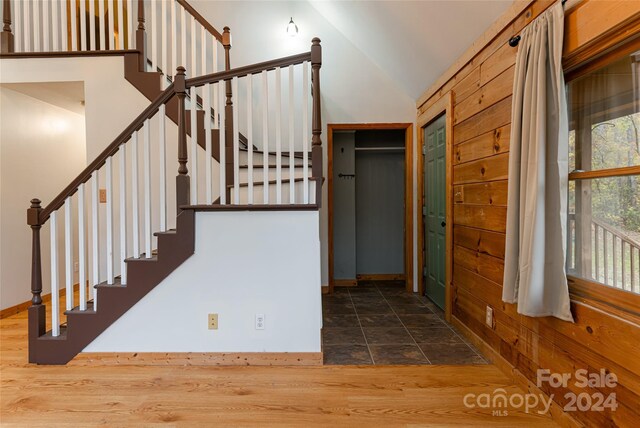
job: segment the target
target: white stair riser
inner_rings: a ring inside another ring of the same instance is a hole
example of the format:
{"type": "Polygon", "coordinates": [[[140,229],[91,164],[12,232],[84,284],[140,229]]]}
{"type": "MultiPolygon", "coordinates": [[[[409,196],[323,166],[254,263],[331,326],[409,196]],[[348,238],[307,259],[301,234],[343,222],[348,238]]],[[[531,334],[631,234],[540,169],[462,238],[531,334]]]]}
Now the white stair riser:
{"type": "MultiPolygon", "coordinates": [[[[248,152],[240,150],[239,153],[240,164],[244,165],[248,165],[248,152]]],[[[263,154],[261,153],[253,152],[253,164],[255,165],[263,163],[263,154]]],[[[271,152],[268,156],[269,164],[276,165],[277,156],[271,152]]],[[[285,156],[281,156],[282,165],[289,165],[289,157],[285,156]]],[[[294,165],[303,165],[303,159],[296,157],[294,159],[294,165]]],[[[283,155],[289,152],[282,152],[283,155]]]]}
{"type": "MultiPolygon", "coordinates": [[[[264,189],[263,185],[255,185],[253,191],[253,204],[264,204],[263,197],[264,189]]],[[[303,204],[303,196],[304,184],[301,180],[300,182],[295,182],[295,204],[303,204]]],[[[281,199],[281,204],[290,204],[291,202],[289,197],[290,183],[281,183],[282,194],[281,199]]],[[[239,188],[239,201],[237,204],[248,204],[248,198],[249,190],[247,185],[239,188]]],[[[276,205],[277,188],[277,184],[269,184],[269,205],[276,205]]],[[[315,181],[310,180],[308,184],[309,186],[309,203],[315,203],[315,181]]],[[[231,203],[236,205],[233,188],[231,191],[231,203]]]]}

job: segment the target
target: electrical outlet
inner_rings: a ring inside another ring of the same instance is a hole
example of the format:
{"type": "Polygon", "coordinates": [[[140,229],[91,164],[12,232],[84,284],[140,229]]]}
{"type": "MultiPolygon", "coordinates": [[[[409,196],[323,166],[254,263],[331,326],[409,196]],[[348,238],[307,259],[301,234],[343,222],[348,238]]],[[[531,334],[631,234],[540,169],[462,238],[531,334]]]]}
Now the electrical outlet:
{"type": "Polygon", "coordinates": [[[255,329],[258,330],[264,330],[265,328],[265,315],[263,314],[256,314],[255,317],[255,329]]]}
{"type": "Polygon", "coordinates": [[[486,308],[486,317],[485,321],[486,325],[493,329],[493,308],[487,305],[486,308]]]}
{"type": "Polygon", "coordinates": [[[208,329],[213,330],[217,330],[218,328],[218,314],[208,314],[208,329]]]}
{"type": "Polygon", "coordinates": [[[106,189],[101,188],[100,190],[99,188],[99,202],[102,203],[106,203],[107,201],[107,196],[106,189]]]}

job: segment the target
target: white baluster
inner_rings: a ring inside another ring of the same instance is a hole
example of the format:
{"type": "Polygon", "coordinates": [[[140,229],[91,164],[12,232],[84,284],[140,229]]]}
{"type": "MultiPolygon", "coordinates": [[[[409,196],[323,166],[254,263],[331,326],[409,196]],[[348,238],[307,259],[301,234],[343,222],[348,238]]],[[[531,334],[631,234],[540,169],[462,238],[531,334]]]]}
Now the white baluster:
{"type": "Polygon", "coordinates": [[[89,2],[89,44],[92,51],[96,50],[96,41],[95,8],[95,1],[91,0],[89,2]]]}
{"type": "Polygon", "coordinates": [[[22,32],[23,36],[23,52],[30,52],[33,45],[33,42],[31,38],[31,17],[30,2],[21,2],[23,6],[22,14],[23,22],[23,28],[22,32]]]}
{"type": "Polygon", "coordinates": [[[40,13],[40,3],[34,1],[33,6],[33,23],[34,45],[34,52],[41,52],[41,37],[40,30],[41,32],[40,13]]]}
{"type": "Polygon", "coordinates": [[[239,191],[240,193],[239,172],[239,149],[238,104],[238,77],[234,77],[232,80],[232,90],[233,94],[236,94],[236,101],[233,105],[232,111],[233,117],[233,126],[232,130],[233,134],[233,170],[234,184],[233,188],[234,192],[234,200],[236,204],[240,204],[240,198],[239,191]]]}
{"type": "Polygon", "coordinates": [[[108,50],[116,50],[117,48],[115,42],[115,16],[114,11],[113,2],[109,1],[107,5],[108,33],[107,32],[108,50]]]}
{"type": "Polygon", "coordinates": [[[112,188],[113,184],[112,179],[112,158],[108,157],[105,164],[106,172],[106,239],[107,273],[107,284],[114,284],[114,264],[113,241],[113,195],[112,188]]]}
{"type": "Polygon", "coordinates": [[[167,59],[168,55],[167,30],[167,2],[162,0],[161,5],[161,25],[160,23],[161,33],[160,53],[159,55],[161,59],[161,67],[164,74],[162,78],[162,83],[161,88],[165,89],[168,83],[167,82],[166,76],[172,74],[170,69],[166,68],[168,67],[167,59]]]}
{"type": "MultiPolygon", "coordinates": [[[[156,72],[158,67],[157,44],[157,33],[158,21],[156,18],[157,14],[156,5],[156,1],[151,1],[151,19],[148,24],[151,28],[151,50],[150,54],[151,66],[151,71],[156,72]]],[[[165,87],[162,84],[161,87],[165,87]]]]}
{"type": "MultiPolygon", "coordinates": [[[[197,115],[197,88],[193,85],[190,89],[191,125],[191,157],[190,162],[191,166],[190,170],[191,174],[190,187],[191,185],[190,194],[191,204],[195,206],[198,202],[198,174],[197,170],[198,162],[198,138],[197,115]]],[[[197,52],[195,40],[196,28],[195,18],[191,17],[191,69],[192,75],[196,75],[197,71],[197,52]]]]}
{"type": "Polygon", "coordinates": [[[117,49],[124,49],[125,44],[124,43],[125,32],[124,29],[124,25],[123,0],[117,0],[117,8],[118,30],[118,42],[117,49]]]}
{"type": "Polygon", "coordinates": [[[86,5],[85,0],[79,0],[80,12],[80,38],[79,36],[82,51],[87,51],[87,32],[86,5]]]}
{"type": "Polygon", "coordinates": [[[212,189],[212,152],[211,107],[211,102],[210,95],[211,88],[209,84],[205,84],[203,87],[203,105],[205,113],[204,121],[205,123],[205,168],[206,190],[206,204],[212,204],[213,200],[212,189]]]}
{"type": "Polygon", "coordinates": [[[51,302],[52,306],[51,310],[52,328],[52,336],[56,337],[60,335],[59,308],[59,283],[58,260],[57,224],[57,213],[55,211],[51,213],[49,221],[50,227],[51,274],[51,302]]]}
{"type": "Polygon", "coordinates": [[[219,145],[220,153],[219,159],[220,165],[219,170],[220,180],[219,178],[220,192],[220,205],[226,205],[226,168],[225,129],[224,123],[225,123],[225,82],[221,80],[218,84],[219,106],[220,106],[219,113],[219,145]]]}
{"type": "Polygon", "coordinates": [[[148,118],[144,123],[143,132],[144,136],[143,147],[144,180],[144,210],[145,220],[144,224],[145,246],[145,258],[152,258],[152,251],[151,202],[150,153],[150,122],[148,118]]]}
{"type": "Polygon", "coordinates": [[[207,64],[208,66],[207,55],[207,36],[208,34],[203,26],[200,26],[201,32],[200,38],[201,40],[201,62],[200,75],[206,75],[208,69],[207,64]]]}
{"type": "Polygon", "coordinates": [[[293,65],[289,65],[289,90],[288,111],[289,119],[288,117],[289,149],[289,204],[295,204],[295,171],[294,167],[295,163],[294,136],[294,69],[293,65]]]}
{"type": "Polygon", "coordinates": [[[160,226],[160,231],[163,232],[167,230],[167,215],[166,192],[166,126],[165,122],[166,118],[166,108],[164,104],[162,104],[159,109],[158,119],[159,121],[159,198],[159,208],[160,212],[159,216],[160,226]]]}
{"type": "MultiPolygon", "coordinates": [[[[52,40],[52,51],[59,51],[60,41],[59,18],[59,11],[60,3],[57,1],[53,1],[51,4],[52,40]]],[[[17,4],[23,3],[18,1],[17,4]]]]}
{"type": "Polygon", "coordinates": [[[248,199],[247,203],[250,205],[254,203],[253,198],[253,154],[252,113],[252,109],[253,75],[249,73],[246,77],[247,81],[247,149],[248,157],[247,155],[248,163],[248,199]]]}
{"type": "Polygon", "coordinates": [[[71,34],[71,51],[78,51],[78,36],[77,23],[76,4],[76,0],[70,0],[71,34]]]}
{"type": "Polygon", "coordinates": [[[138,132],[134,130],[131,140],[132,153],[131,166],[131,179],[132,225],[132,237],[133,257],[138,259],[140,255],[139,232],[139,191],[138,178],[139,174],[138,169],[138,132]]]}
{"type": "Polygon", "coordinates": [[[85,311],[87,299],[86,292],[87,285],[86,266],[86,245],[85,198],[85,184],[81,183],[78,188],[78,263],[79,305],[80,311],[85,311]]]}
{"type": "Polygon", "coordinates": [[[91,292],[94,302],[94,310],[97,310],[97,290],[93,287],[100,283],[99,266],[99,174],[97,170],[92,173],[92,252],[92,275],[91,292]]]}
{"type": "Polygon", "coordinates": [[[126,194],[127,190],[126,175],[126,148],[125,144],[121,144],[119,151],[120,152],[119,165],[120,178],[119,185],[120,189],[119,194],[119,208],[120,214],[119,218],[120,224],[120,264],[121,284],[126,286],[127,280],[126,272],[127,267],[125,261],[127,257],[127,213],[126,194]]]}
{"type": "MultiPolygon", "coordinates": [[[[262,120],[263,140],[263,182],[268,184],[269,178],[269,161],[268,152],[269,148],[268,141],[269,134],[268,129],[268,110],[269,106],[268,99],[268,81],[267,70],[262,71],[262,100],[263,105],[262,112],[263,116],[262,120]]],[[[267,185],[263,185],[263,203],[267,206],[269,203],[269,188],[267,185]]]]}
{"type": "Polygon", "coordinates": [[[303,165],[303,200],[305,204],[309,204],[308,159],[308,143],[309,139],[308,124],[309,93],[310,89],[309,84],[309,73],[308,62],[303,62],[303,75],[302,92],[303,96],[302,121],[303,165]]]}
{"type": "MultiPolygon", "coordinates": [[[[12,21],[14,24],[14,51],[19,52],[24,51],[22,47],[23,33],[23,29],[21,24],[22,20],[21,18],[22,12],[23,2],[18,0],[14,2],[14,20],[12,21]]],[[[54,8],[55,10],[55,3],[54,8]]]]}
{"type": "Polygon", "coordinates": [[[99,27],[100,50],[107,50],[106,42],[106,38],[107,28],[105,20],[105,15],[104,4],[105,0],[98,0],[99,27]]]}
{"type": "MultiPolygon", "coordinates": [[[[187,68],[187,38],[186,19],[186,15],[185,10],[182,6],[180,9],[181,21],[181,25],[180,29],[181,33],[181,65],[187,68]]],[[[193,77],[195,70],[191,70],[189,74],[193,77]]]]}
{"type": "MultiPolygon", "coordinates": [[[[138,10],[134,11],[133,0],[127,0],[127,20],[126,27],[128,31],[127,48],[130,49],[135,49],[135,34],[137,27],[137,11],[138,10]]],[[[156,17],[154,13],[152,20],[155,22],[156,17]]],[[[151,4],[155,4],[155,0],[153,0],[151,4]]]]}
{"type": "MultiPolygon", "coordinates": [[[[47,52],[50,51],[50,46],[49,41],[50,37],[49,28],[49,21],[51,17],[50,11],[50,2],[46,1],[42,3],[42,14],[43,44],[43,51],[47,52]]],[[[6,0],[4,1],[10,1],[6,0]]]]}
{"type": "MultiPolygon", "coordinates": [[[[276,144],[276,204],[282,204],[282,178],[281,169],[282,165],[281,152],[281,107],[282,109],[281,100],[281,68],[276,68],[276,87],[275,101],[276,106],[275,109],[275,124],[276,128],[275,132],[276,144]]],[[[268,182],[265,182],[264,186],[268,186],[268,182]]]]}
{"type": "Polygon", "coordinates": [[[71,197],[67,197],[64,204],[65,208],[65,270],[66,290],[65,288],[66,296],[66,310],[70,310],[73,309],[74,300],[73,296],[74,290],[74,271],[73,266],[74,262],[73,257],[73,239],[72,216],[72,204],[71,197]]]}
{"type": "Polygon", "coordinates": [[[178,66],[177,61],[177,23],[178,17],[176,7],[177,2],[175,0],[171,0],[171,19],[170,17],[171,25],[171,63],[170,72],[167,72],[167,74],[173,76],[178,66]]]}

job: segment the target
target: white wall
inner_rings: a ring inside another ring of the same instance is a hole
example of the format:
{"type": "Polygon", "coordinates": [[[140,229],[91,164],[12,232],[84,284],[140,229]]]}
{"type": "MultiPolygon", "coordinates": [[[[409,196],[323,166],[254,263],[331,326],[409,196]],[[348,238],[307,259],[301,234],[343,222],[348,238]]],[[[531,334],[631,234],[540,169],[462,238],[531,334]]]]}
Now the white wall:
{"type": "MultiPolygon", "coordinates": [[[[322,40],[323,58],[321,73],[322,108],[325,178],[326,176],[326,124],[333,123],[415,122],[415,100],[408,96],[400,84],[393,79],[370,59],[307,2],[259,1],[211,1],[195,0],[190,3],[219,30],[228,25],[232,32],[231,66],[241,66],[302,52],[309,51],[312,37],[318,37],[322,40]],[[299,27],[299,35],[293,38],[285,34],[286,26],[291,16],[299,27]]],[[[328,254],[327,187],[325,183],[323,190],[323,207],[321,211],[322,281],[325,286],[328,282],[328,254]]]]}
{"type": "Polygon", "coordinates": [[[319,264],[318,213],[313,211],[271,212],[202,212],[196,214],[196,247],[193,255],[88,346],[84,352],[320,352],[320,330],[322,325],[320,278],[319,264]],[[210,331],[207,327],[209,313],[219,313],[219,329],[210,331]],[[255,314],[265,314],[266,329],[255,330],[255,314]]]}
{"type": "MultiPolygon", "coordinates": [[[[0,86],[0,267],[0,309],[10,307],[30,299],[31,259],[31,231],[26,222],[26,212],[31,198],[39,197],[45,204],[58,194],[85,166],[86,153],[85,146],[85,128],[83,116],[47,103],[7,88],[0,86]]],[[[42,253],[44,293],[50,293],[49,226],[41,229],[41,245],[45,249],[42,253]]],[[[63,255],[64,247],[62,239],[58,251],[63,255]]],[[[65,220],[61,216],[59,224],[65,220]]]]}

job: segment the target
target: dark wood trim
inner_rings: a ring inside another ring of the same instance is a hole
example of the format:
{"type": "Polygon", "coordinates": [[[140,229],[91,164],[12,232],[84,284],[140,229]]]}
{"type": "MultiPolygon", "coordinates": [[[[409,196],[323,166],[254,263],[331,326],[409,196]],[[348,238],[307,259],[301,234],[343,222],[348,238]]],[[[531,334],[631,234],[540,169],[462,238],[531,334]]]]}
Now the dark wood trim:
{"type": "Polygon", "coordinates": [[[12,32],[11,23],[12,25],[11,16],[11,2],[8,0],[3,0],[3,29],[0,35],[0,52],[5,53],[9,53],[14,51],[14,36],[12,32]]]}
{"type": "Polygon", "coordinates": [[[418,290],[421,295],[425,294],[424,277],[424,257],[423,253],[424,241],[424,224],[422,216],[422,208],[424,204],[424,162],[423,158],[424,136],[424,128],[430,123],[443,114],[446,114],[446,181],[445,185],[446,199],[446,226],[445,273],[446,277],[445,292],[445,319],[450,322],[453,300],[453,234],[453,162],[454,158],[453,143],[453,92],[449,90],[418,117],[417,178],[417,194],[418,202],[417,206],[418,216],[417,231],[418,286],[418,290]]]}
{"type": "Polygon", "coordinates": [[[186,79],[186,88],[197,87],[207,84],[219,82],[223,80],[229,81],[235,77],[243,77],[252,74],[258,74],[264,71],[270,71],[280,67],[299,64],[311,60],[311,53],[308,52],[299,54],[245,66],[197,77],[186,79]]]}
{"type": "MultiPolygon", "coordinates": [[[[333,283],[335,287],[356,287],[357,285],[357,279],[353,278],[355,279],[334,279],[333,283]]],[[[330,290],[333,290],[333,288],[330,288],[330,290]]]]}
{"type": "Polygon", "coordinates": [[[45,52],[24,52],[4,53],[0,54],[0,59],[4,59],[35,58],[65,57],[102,56],[117,56],[129,53],[139,53],[139,50],[135,49],[130,49],[126,50],[112,50],[80,51],[67,51],[45,52]]]}
{"type": "Polygon", "coordinates": [[[220,42],[222,43],[223,39],[222,34],[219,32],[203,17],[185,0],[177,0],[177,3],[181,5],[186,11],[194,17],[197,22],[201,24],[204,28],[220,42]]]}
{"type": "Polygon", "coordinates": [[[343,124],[327,124],[327,171],[328,193],[327,203],[328,221],[328,255],[329,289],[332,293],[335,285],[339,285],[339,280],[335,280],[333,266],[334,262],[333,245],[333,134],[335,130],[405,130],[405,211],[404,224],[405,232],[404,237],[405,243],[404,247],[406,288],[408,292],[413,292],[413,215],[413,123],[367,123],[351,124],[345,123],[343,124]]]}
{"type": "Polygon", "coordinates": [[[269,205],[256,204],[252,205],[221,205],[183,205],[179,207],[181,210],[204,211],[316,211],[320,209],[317,204],[291,204],[269,205]]]}
{"type": "Polygon", "coordinates": [[[63,205],[66,198],[73,195],[76,192],[79,185],[88,181],[91,177],[92,173],[101,167],[105,162],[107,158],[114,155],[118,150],[120,145],[128,141],[133,133],[142,128],[146,119],[152,117],[158,110],[161,105],[166,103],[175,95],[173,83],[164,91],[135,119],[115,138],[113,142],[102,151],[67,187],[47,205],[41,213],[39,221],[41,225],[44,224],[52,212],[58,209],[63,205]]]}

